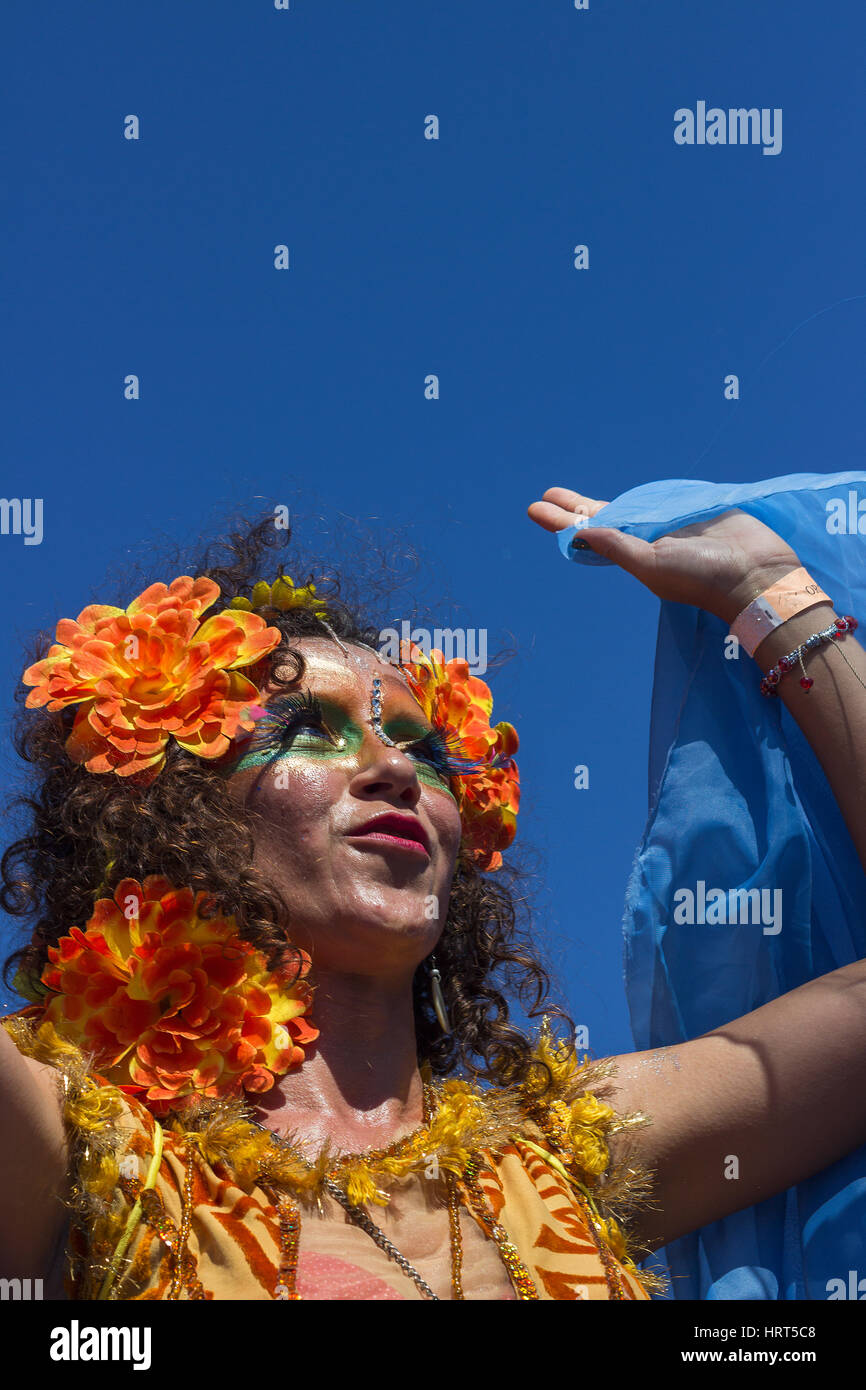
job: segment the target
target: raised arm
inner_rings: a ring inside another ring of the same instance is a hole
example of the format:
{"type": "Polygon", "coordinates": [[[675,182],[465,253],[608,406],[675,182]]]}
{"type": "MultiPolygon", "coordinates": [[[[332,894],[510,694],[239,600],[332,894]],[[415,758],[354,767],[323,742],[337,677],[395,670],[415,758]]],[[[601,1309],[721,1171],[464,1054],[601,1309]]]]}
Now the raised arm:
{"type": "MultiPolygon", "coordinates": [[[[741,511],[729,511],[709,522],[686,527],[651,543],[613,529],[589,528],[582,534],[590,548],[634,576],[660,598],[705,609],[729,623],[758,595],[801,563],[795,552],[769,527],[741,511]]],[[[781,681],[778,692],[819,758],[866,872],[866,687],[866,653],[854,637],[843,638],[845,655],[854,670],[826,644],[809,655],[809,675],[815,679],[812,688],[805,691],[793,673],[781,681]]],[[[838,616],[830,604],[820,604],[791,619],[773,631],[755,651],[756,680],[790,650],[838,616]]],[[[557,487],[529,508],[529,516],[545,529],[556,532],[574,524],[577,508],[592,517],[606,504],[557,487]]]]}
{"type": "Polygon", "coordinates": [[[619,1113],[644,1109],[653,1123],[613,1142],[612,1156],[621,1157],[628,1141],[642,1162],[657,1172],[653,1199],[658,1209],[642,1213],[633,1231],[637,1240],[653,1249],[799,1183],[866,1142],[866,961],[860,961],[822,976],[697,1039],[667,1048],[619,1056],[619,1088],[611,1102],[619,1113]]]}
{"type": "MultiPolygon", "coordinates": [[[[619,1090],[613,1103],[619,1111],[645,1110],[653,1124],[619,1141],[635,1145],[643,1162],[657,1170],[656,1200],[660,1210],[644,1214],[635,1235],[654,1248],[795,1185],[866,1141],[866,961],[858,961],[818,978],[701,1037],[679,1045],[619,1057],[619,1090]]],[[[639,579],[659,597],[704,608],[729,623],[759,594],[802,562],[783,540],[757,520],[736,510],[650,543],[610,529],[592,528],[583,533],[588,545],[639,579]]],[[[808,658],[809,690],[800,687],[799,670],[782,679],[778,692],[818,756],[866,871],[866,653],[854,638],[843,638],[846,661],[828,644],[814,649],[808,658]]],[[[794,616],[768,635],[755,652],[755,680],[812,633],[829,625],[837,615],[828,603],[794,616]]],[[[592,517],[605,504],[564,489],[552,489],[529,509],[531,518],[552,532],[573,524],[577,509],[592,517]]]]}
{"type": "Polygon", "coordinates": [[[66,1214],[60,1200],[67,1174],[68,1156],[58,1075],[53,1069],[21,1054],[4,1028],[0,1026],[0,1278],[47,1279],[56,1256],[59,1241],[66,1226],[66,1214]]]}

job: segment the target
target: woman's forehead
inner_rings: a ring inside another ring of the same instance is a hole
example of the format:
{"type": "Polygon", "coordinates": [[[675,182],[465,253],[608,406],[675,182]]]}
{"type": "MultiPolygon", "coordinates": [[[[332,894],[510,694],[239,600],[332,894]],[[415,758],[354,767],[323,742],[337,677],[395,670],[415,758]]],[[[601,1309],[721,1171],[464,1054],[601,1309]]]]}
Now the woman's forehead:
{"type": "MultiPolygon", "coordinates": [[[[292,647],[300,652],[305,662],[305,672],[294,681],[294,685],[346,699],[359,699],[369,703],[375,678],[380,680],[383,701],[398,702],[407,709],[421,710],[402,672],[371,650],[347,643],[348,656],[331,639],[305,638],[292,641],[292,647]]],[[[284,681],[294,675],[294,664],[277,662],[272,674],[284,681]]],[[[269,683],[265,695],[277,694],[284,686],[269,683]]]]}

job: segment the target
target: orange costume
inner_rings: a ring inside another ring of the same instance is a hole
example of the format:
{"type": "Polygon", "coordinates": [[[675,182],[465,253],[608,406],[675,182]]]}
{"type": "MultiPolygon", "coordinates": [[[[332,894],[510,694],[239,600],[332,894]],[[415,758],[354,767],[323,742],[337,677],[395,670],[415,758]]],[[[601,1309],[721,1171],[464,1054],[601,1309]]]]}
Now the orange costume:
{"type": "MultiPolygon", "coordinates": [[[[323,1220],[315,1214],[322,1195],[314,1165],[298,1165],[269,1134],[250,1121],[243,1101],[205,1100],[164,1128],[143,1104],[86,1069],[84,1055],[30,1007],[1,1021],[23,1053],[56,1067],[63,1083],[65,1116],[71,1156],[66,1292],[72,1299],[416,1299],[422,1296],[385,1253],[347,1222],[323,1220]],[[279,1205],[287,1195],[302,1213],[301,1242],[292,1286],[287,1286],[279,1205]],[[310,1174],[307,1183],[292,1181],[301,1170],[310,1174]]],[[[454,1135],[434,1151],[443,1172],[457,1170],[466,1240],[467,1215],[489,1239],[492,1231],[511,1280],[513,1299],[645,1299],[661,1285],[656,1276],[637,1272],[623,1227],[648,1190],[647,1175],[630,1163],[609,1172],[607,1135],[647,1121],[643,1115],[622,1117],[584,1088],[610,1077],[611,1062],[583,1062],[555,1047],[543,1028],[537,1052],[552,1067],[553,1087],[538,1101],[516,1091],[475,1089],[464,1082],[446,1081],[433,1087],[444,1114],[455,1108],[454,1135]]],[[[378,1167],[363,1161],[342,1173],[363,1197],[365,1181],[389,1186],[395,1202],[412,1201],[431,1172],[430,1127],[393,1145],[378,1167]]],[[[466,1296],[473,1294],[470,1266],[466,1296]]]]}

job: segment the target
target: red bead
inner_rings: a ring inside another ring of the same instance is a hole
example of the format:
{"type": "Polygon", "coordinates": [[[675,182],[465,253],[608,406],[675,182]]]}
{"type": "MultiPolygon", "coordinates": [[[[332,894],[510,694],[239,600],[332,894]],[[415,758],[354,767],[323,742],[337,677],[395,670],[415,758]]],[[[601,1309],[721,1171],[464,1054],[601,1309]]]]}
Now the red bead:
{"type": "Polygon", "coordinates": [[[837,617],[835,620],[835,626],[840,629],[843,630],[847,628],[847,619],[844,617],[837,617]]]}
{"type": "Polygon", "coordinates": [[[856,630],[858,626],[857,620],[849,616],[848,619],[848,629],[851,633],[856,630]]]}
{"type": "Polygon", "coordinates": [[[813,678],[803,677],[800,681],[800,685],[807,691],[812,687],[813,683],[813,678]]]}

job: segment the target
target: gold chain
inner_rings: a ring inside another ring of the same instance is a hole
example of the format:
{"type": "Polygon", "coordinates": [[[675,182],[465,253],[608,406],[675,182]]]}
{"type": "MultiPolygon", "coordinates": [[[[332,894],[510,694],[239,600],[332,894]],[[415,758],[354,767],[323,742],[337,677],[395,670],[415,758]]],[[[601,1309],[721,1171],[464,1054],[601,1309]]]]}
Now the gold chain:
{"type": "MultiPolygon", "coordinates": [[[[454,1300],[465,1301],[462,1279],[463,1249],[460,1222],[461,1197],[466,1194],[467,1202],[496,1246],[511,1281],[521,1299],[538,1299],[538,1294],[530,1275],[504,1230],[493,1218],[476,1178],[478,1162],[474,1160],[465,1170],[462,1193],[454,1174],[447,1172],[445,1176],[449,1222],[449,1234],[451,1258],[451,1293],[454,1300]]],[[[274,1296],[281,1300],[299,1300],[303,1297],[297,1290],[297,1272],[301,1222],[300,1209],[285,1193],[276,1200],[280,1230],[280,1262],[274,1296]]],[[[328,1179],[335,1180],[344,1165],[362,1160],[373,1161],[394,1156],[411,1144],[427,1129],[435,1113],[434,1092],[426,1081],[423,1086],[424,1126],[384,1148],[341,1155],[329,1172],[328,1179]]],[[[354,1206],[332,1191],[354,1223],[368,1235],[429,1298],[437,1298],[418,1272],[361,1209],[354,1206]]],[[[274,1134],[276,1141],[285,1145],[286,1141],[274,1134]]]]}
{"type": "Polygon", "coordinates": [[[477,1179],[478,1164],[474,1157],[464,1171],[463,1188],[467,1201],[491,1239],[496,1243],[501,1257],[520,1300],[538,1300],[538,1292],[526,1267],[520,1259],[517,1249],[509,1240],[506,1232],[493,1217],[477,1179]]]}
{"type": "Polygon", "coordinates": [[[452,1260],[451,1283],[453,1299],[465,1301],[462,1283],[462,1270],[463,1258],[462,1239],[460,1227],[460,1201],[455,1178],[451,1172],[446,1175],[452,1260]]]}

